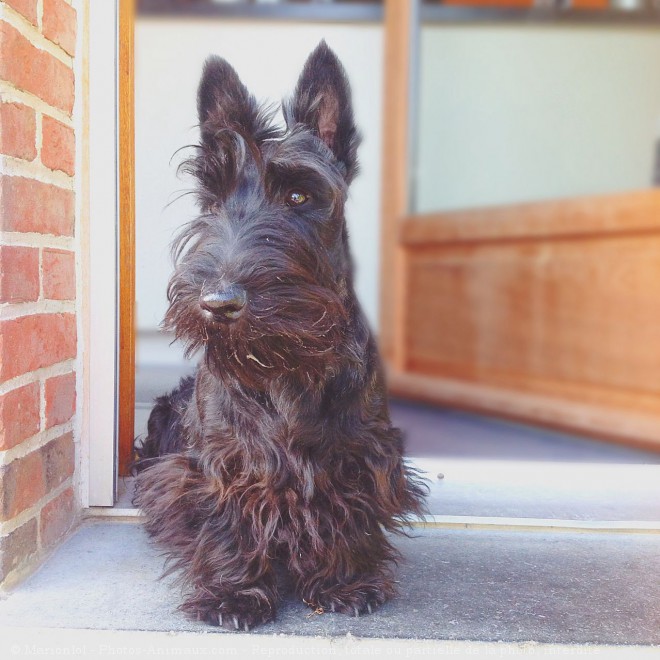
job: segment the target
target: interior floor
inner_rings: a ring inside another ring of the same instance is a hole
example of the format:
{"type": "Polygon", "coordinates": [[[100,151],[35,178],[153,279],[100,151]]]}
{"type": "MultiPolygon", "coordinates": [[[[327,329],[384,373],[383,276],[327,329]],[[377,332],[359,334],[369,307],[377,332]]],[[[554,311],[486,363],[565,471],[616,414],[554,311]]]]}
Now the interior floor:
{"type": "Polygon", "coordinates": [[[560,432],[540,427],[487,416],[399,400],[394,400],[391,404],[392,421],[404,431],[406,439],[406,454],[417,457],[439,457],[490,460],[547,461],[624,464],[660,464],[660,453],[615,444],[602,440],[560,432]]]}
{"type": "MultiPolygon", "coordinates": [[[[414,457],[437,458],[462,458],[492,460],[550,461],[617,464],[660,464],[660,453],[617,445],[612,443],[475,414],[398,400],[391,401],[392,421],[405,432],[407,455],[414,457]]],[[[145,435],[147,421],[154,399],[175,387],[181,377],[192,372],[193,368],[146,366],[142,365],[136,369],[136,401],[135,436],[145,435]]]]}

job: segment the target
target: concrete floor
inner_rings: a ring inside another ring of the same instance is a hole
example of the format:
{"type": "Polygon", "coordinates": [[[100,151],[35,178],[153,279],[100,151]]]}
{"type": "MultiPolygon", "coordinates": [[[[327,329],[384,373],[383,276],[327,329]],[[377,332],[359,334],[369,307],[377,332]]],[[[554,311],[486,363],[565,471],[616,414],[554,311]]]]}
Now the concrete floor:
{"type": "MultiPolygon", "coordinates": [[[[405,557],[398,573],[401,596],[370,615],[358,619],[332,614],[314,615],[289,592],[284,594],[276,622],[255,629],[256,635],[279,634],[331,637],[351,635],[356,637],[520,642],[627,644],[660,644],[660,535],[489,532],[461,530],[422,530],[413,537],[395,541],[405,557]]],[[[42,569],[0,603],[0,627],[103,629],[161,631],[219,631],[189,620],[176,611],[180,596],[169,580],[158,580],[163,564],[138,523],[87,522],[57,552],[42,569]]]]}

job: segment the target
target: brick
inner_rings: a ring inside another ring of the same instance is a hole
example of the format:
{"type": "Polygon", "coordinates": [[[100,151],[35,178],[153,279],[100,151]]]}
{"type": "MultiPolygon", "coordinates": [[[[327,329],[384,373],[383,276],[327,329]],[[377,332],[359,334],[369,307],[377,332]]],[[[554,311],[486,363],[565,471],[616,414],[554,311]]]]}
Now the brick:
{"type": "Polygon", "coordinates": [[[75,135],[73,129],[44,114],[42,122],[42,142],[41,159],[44,165],[53,170],[60,170],[71,176],[75,174],[75,135]]]}
{"type": "Polygon", "coordinates": [[[0,381],[4,380],[75,357],[77,346],[76,318],[74,314],[64,313],[54,313],[50,314],[38,314],[0,321],[0,381]]]}
{"type": "Polygon", "coordinates": [[[75,504],[73,488],[69,488],[43,507],[40,516],[40,530],[41,542],[43,547],[48,547],[53,545],[65,535],[71,528],[75,519],[75,504]]]}
{"type": "Polygon", "coordinates": [[[70,251],[45,248],[43,252],[43,291],[45,299],[64,300],[74,300],[76,295],[75,264],[75,254],[70,251]]]}
{"type": "Polygon", "coordinates": [[[69,432],[53,440],[41,448],[43,455],[44,474],[46,490],[51,491],[73,475],[74,471],[75,457],[75,450],[72,433],[69,432]]]}
{"type": "Polygon", "coordinates": [[[37,26],[37,0],[4,0],[5,4],[9,6],[22,15],[31,23],[35,26],[37,26]]]}
{"type": "Polygon", "coordinates": [[[40,428],[40,389],[37,381],[10,391],[0,397],[0,450],[6,450],[18,444],[24,440],[36,434],[40,428]]]}
{"type": "Polygon", "coordinates": [[[37,248],[3,245],[0,249],[0,302],[9,302],[13,303],[33,301],[37,300],[39,296],[39,252],[37,248]]]}
{"type": "Polygon", "coordinates": [[[44,0],[43,11],[42,32],[48,39],[61,46],[71,56],[75,55],[76,32],[76,10],[69,4],[63,0],[44,0]]]}
{"type": "Polygon", "coordinates": [[[25,456],[17,458],[7,465],[0,468],[0,521],[10,520],[23,511],[38,502],[46,494],[42,454],[41,450],[36,450],[25,456]]]}
{"type": "Polygon", "coordinates": [[[8,574],[26,563],[36,554],[38,547],[38,526],[36,518],[32,518],[5,536],[0,537],[0,582],[4,581],[8,574]]]}
{"type": "Polygon", "coordinates": [[[1,103],[0,108],[0,153],[30,161],[36,157],[36,122],[34,109],[19,103],[1,103]]]}
{"type": "Polygon", "coordinates": [[[49,104],[71,114],[74,101],[74,74],[72,69],[49,53],[34,46],[15,28],[4,21],[0,21],[0,78],[9,81],[19,88],[37,96],[49,104]]]}
{"type": "Polygon", "coordinates": [[[75,215],[75,192],[49,184],[23,177],[3,176],[0,181],[0,228],[6,231],[25,232],[33,232],[56,235],[73,236],[75,215]]]}
{"type": "Polygon", "coordinates": [[[45,387],[46,413],[46,428],[68,421],[73,415],[75,411],[76,395],[76,373],[69,373],[63,375],[50,378],[46,380],[45,387]]]}

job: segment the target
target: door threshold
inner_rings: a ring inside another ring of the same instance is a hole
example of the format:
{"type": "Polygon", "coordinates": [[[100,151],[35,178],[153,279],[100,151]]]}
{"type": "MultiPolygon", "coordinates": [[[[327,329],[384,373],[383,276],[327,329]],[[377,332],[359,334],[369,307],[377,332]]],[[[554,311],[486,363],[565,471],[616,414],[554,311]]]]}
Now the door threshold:
{"type": "MultiPolygon", "coordinates": [[[[540,533],[558,532],[583,533],[660,534],[660,522],[636,521],[600,521],[494,517],[429,515],[423,518],[416,516],[410,519],[410,526],[414,529],[460,529],[496,531],[542,532],[540,533]]],[[[139,509],[122,507],[89,507],[83,511],[83,518],[88,519],[131,521],[141,523],[145,519],[139,509]]]]}
{"type": "MultiPolygon", "coordinates": [[[[412,528],[462,529],[514,532],[562,532],[640,534],[660,534],[660,516],[649,516],[649,511],[636,501],[644,494],[657,495],[658,465],[625,466],[630,473],[628,481],[621,478],[625,467],[614,465],[563,464],[412,458],[411,462],[423,471],[431,486],[428,502],[430,513],[423,517],[411,517],[410,521],[412,528]],[[616,483],[618,478],[620,488],[633,482],[638,491],[626,507],[613,508],[609,502],[593,504],[594,493],[600,494],[603,484],[616,483]],[[565,483],[575,484],[579,477],[581,492],[571,508],[567,507],[565,483]],[[511,498],[507,493],[515,489],[516,496],[511,498]],[[492,506],[499,497],[503,505],[492,506]],[[618,516],[607,517],[607,512],[618,516]],[[432,479],[435,474],[442,479],[432,479]]],[[[142,513],[132,504],[135,477],[123,477],[119,479],[116,503],[114,507],[89,507],[82,512],[86,519],[124,520],[142,522],[142,513]]]]}

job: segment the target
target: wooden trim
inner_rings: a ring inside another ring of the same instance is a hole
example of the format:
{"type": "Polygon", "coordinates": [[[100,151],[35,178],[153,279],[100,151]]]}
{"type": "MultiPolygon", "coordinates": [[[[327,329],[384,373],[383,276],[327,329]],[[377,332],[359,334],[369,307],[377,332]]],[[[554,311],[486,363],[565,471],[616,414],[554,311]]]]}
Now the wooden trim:
{"type": "Polygon", "coordinates": [[[388,374],[388,385],[392,395],[435,404],[511,418],[596,437],[600,440],[606,440],[656,451],[660,450],[660,416],[628,410],[620,411],[607,406],[582,403],[480,384],[446,378],[390,370],[388,374]]]}
{"type": "Polygon", "coordinates": [[[469,242],[489,242],[587,236],[660,231],[660,189],[649,189],[630,193],[593,196],[575,199],[547,201],[472,209],[449,212],[410,216],[401,224],[399,238],[407,246],[426,247],[432,245],[469,242]]]}
{"type": "Polygon", "coordinates": [[[381,242],[379,344],[382,355],[386,362],[400,367],[406,360],[402,352],[405,345],[404,337],[403,298],[405,294],[404,279],[404,253],[398,239],[400,224],[408,211],[409,141],[408,129],[409,121],[410,58],[413,13],[412,0],[385,0],[385,65],[383,111],[383,136],[381,214],[381,242]]]}
{"type": "Polygon", "coordinates": [[[128,474],[131,461],[134,430],[135,398],[135,224],[134,103],[134,0],[119,0],[119,69],[118,73],[119,141],[118,152],[119,166],[119,337],[118,394],[118,467],[120,476],[128,474]]]}

